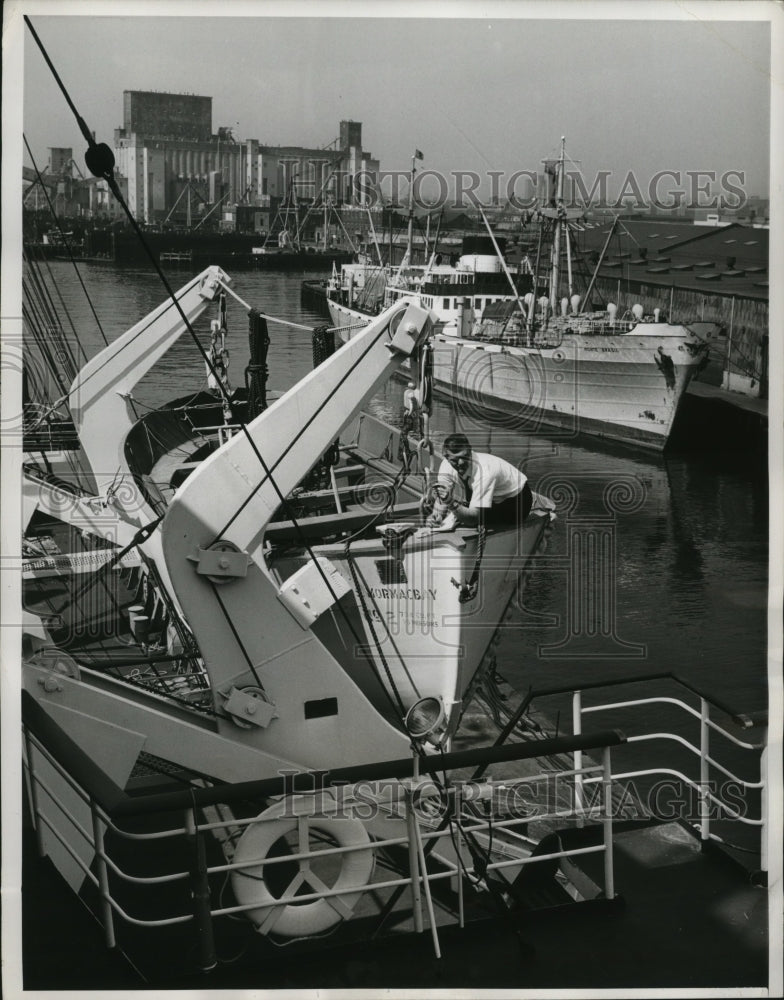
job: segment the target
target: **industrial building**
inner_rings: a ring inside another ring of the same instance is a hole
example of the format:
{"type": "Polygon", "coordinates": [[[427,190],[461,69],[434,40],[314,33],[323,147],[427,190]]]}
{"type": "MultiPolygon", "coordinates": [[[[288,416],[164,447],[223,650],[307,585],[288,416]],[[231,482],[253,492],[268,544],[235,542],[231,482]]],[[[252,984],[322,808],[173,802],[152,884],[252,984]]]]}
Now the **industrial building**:
{"type": "Polygon", "coordinates": [[[234,225],[233,205],[255,206],[270,213],[285,201],[357,206],[363,201],[355,186],[354,175],[363,170],[372,178],[378,177],[379,163],[363,149],[361,122],[341,121],[339,135],[327,148],[265,145],[256,139],[236,140],[231,128],[221,127],[212,131],[212,97],[139,91],[123,92],[123,126],[115,130],[114,141],[117,171],[126,179],[129,206],[139,220],[148,223],[161,222],[174,213],[190,215],[194,195],[200,206],[219,209],[222,221],[234,225]]]}

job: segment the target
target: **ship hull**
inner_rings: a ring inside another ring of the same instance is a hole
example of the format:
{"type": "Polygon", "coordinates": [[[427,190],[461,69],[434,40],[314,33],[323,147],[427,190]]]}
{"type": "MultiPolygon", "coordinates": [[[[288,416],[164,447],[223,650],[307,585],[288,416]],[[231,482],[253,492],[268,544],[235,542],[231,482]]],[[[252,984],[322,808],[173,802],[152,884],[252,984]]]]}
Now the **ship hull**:
{"type": "MultiPolygon", "coordinates": [[[[565,438],[586,434],[657,450],[665,448],[680,401],[701,359],[702,350],[685,328],[658,324],[640,324],[640,333],[595,336],[565,335],[558,346],[542,348],[508,346],[438,334],[433,341],[433,388],[459,400],[467,410],[500,412],[512,418],[510,429],[532,434],[542,429],[555,429],[565,438]]],[[[368,318],[361,313],[330,300],[330,317],[344,340],[368,318]]]]}

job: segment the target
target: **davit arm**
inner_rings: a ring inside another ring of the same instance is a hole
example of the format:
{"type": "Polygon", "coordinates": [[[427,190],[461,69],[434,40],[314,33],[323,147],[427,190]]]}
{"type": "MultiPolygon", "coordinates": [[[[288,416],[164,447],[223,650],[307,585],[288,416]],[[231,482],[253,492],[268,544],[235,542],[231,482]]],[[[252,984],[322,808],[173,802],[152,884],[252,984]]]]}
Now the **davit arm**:
{"type": "Polygon", "coordinates": [[[248,425],[248,437],[239,432],[195,470],[173,498],[161,527],[164,557],[178,599],[199,644],[214,685],[218,687],[245,669],[284,657],[303,640],[302,630],[277,599],[277,586],[268,573],[260,548],[265,528],[285,496],[296,487],[368,399],[425,339],[430,327],[428,311],[405,303],[392,306],[248,425]],[[219,557],[213,547],[237,550],[219,557]],[[254,447],[267,465],[265,472],[254,447]]]}
{"type": "MultiPolygon", "coordinates": [[[[179,312],[171,300],[167,300],[88,362],[79,372],[70,389],[68,403],[82,447],[93,471],[99,494],[103,494],[119,474],[129,472],[124,453],[126,435],[137,419],[129,398],[132,389],[163,356],[186,329],[179,312]]],[[[229,283],[229,277],[216,266],[205,270],[177,292],[176,297],[189,322],[194,323],[220,292],[220,282],[229,283]]]]}

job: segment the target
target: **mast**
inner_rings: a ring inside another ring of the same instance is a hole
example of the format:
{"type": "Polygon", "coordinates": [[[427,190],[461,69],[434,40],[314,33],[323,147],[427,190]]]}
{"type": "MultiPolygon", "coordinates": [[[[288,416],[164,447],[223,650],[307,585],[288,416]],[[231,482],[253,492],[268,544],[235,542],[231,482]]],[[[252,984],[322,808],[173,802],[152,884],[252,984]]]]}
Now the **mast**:
{"type": "Polygon", "coordinates": [[[408,258],[409,265],[411,263],[413,247],[413,218],[414,186],[417,160],[423,160],[423,153],[417,148],[412,156],[411,179],[409,193],[409,207],[408,226],[407,249],[404,259],[408,258]]]}
{"type": "Polygon", "coordinates": [[[408,227],[407,236],[407,244],[406,255],[410,264],[412,259],[413,227],[413,202],[414,182],[416,170],[416,151],[412,158],[411,178],[410,182],[409,195],[408,227]]]}
{"type": "Polygon", "coordinates": [[[565,137],[562,136],[560,157],[558,163],[558,169],[556,195],[556,215],[553,245],[553,253],[550,289],[550,298],[551,308],[554,312],[556,308],[560,279],[561,228],[563,223],[560,213],[563,202],[564,170],[565,158],[565,137]]]}
{"type": "Polygon", "coordinates": [[[533,284],[533,296],[527,318],[527,322],[526,326],[529,337],[533,333],[536,308],[538,299],[539,278],[542,248],[544,224],[543,219],[540,219],[539,226],[537,250],[533,284]]]}
{"type": "Polygon", "coordinates": [[[292,194],[294,205],[294,214],[296,230],[295,231],[295,241],[296,239],[295,249],[300,250],[299,230],[300,228],[299,213],[299,206],[297,198],[296,189],[294,185],[294,181],[292,179],[292,194]]]}
{"type": "MultiPolygon", "coordinates": [[[[369,226],[373,241],[376,250],[379,266],[379,267],[383,267],[383,258],[374,225],[371,211],[369,205],[366,206],[368,216],[369,226]]],[[[383,238],[383,224],[382,226],[382,240],[383,238]]]]}

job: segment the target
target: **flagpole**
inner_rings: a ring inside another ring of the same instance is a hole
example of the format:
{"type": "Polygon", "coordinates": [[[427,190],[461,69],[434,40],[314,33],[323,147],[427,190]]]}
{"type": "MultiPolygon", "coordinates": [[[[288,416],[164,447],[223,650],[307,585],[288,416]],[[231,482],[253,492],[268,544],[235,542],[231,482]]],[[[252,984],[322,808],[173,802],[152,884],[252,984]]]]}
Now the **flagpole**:
{"type": "Polygon", "coordinates": [[[416,169],[415,165],[416,161],[416,151],[412,158],[411,179],[409,193],[409,208],[408,227],[407,246],[406,255],[410,264],[412,259],[413,239],[413,207],[414,181],[416,169]]]}

